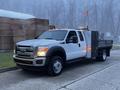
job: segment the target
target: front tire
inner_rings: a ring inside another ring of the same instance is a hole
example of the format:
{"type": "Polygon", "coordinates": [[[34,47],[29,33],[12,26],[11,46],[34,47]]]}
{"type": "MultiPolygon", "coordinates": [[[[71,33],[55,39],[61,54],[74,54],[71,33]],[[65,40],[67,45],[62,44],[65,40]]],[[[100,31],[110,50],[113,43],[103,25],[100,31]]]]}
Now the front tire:
{"type": "Polygon", "coordinates": [[[63,69],[63,59],[59,56],[55,56],[52,58],[51,59],[48,66],[48,74],[52,76],[57,76],[61,74],[63,69]]]}

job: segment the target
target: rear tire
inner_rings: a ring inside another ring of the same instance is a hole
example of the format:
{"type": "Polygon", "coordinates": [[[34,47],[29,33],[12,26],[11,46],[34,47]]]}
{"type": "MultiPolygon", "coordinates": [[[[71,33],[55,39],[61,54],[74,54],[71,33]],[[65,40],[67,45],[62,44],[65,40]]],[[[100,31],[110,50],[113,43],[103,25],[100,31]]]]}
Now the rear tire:
{"type": "Polygon", "coordinates": [[[107,55],[106,50],[102,50],[99,52],[99,56],[96,58],[100,61],[106,61],[107,59],[107,55]]]}
{"type": "Polygon", "coordinates": [[[48,67],[48,74],[52,76],[57,76],[61,74],[63,69],[63,59],[59,56],[54,56],[50,61],[48,67]]]}

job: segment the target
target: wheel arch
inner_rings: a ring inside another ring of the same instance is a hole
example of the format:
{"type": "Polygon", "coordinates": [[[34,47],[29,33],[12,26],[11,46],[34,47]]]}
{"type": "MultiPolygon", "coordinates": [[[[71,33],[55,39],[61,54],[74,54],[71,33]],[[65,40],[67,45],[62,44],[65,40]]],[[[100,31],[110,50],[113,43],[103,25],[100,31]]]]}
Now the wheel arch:
{"type": "Polygon", "coordinates": [[[53,56],[57,56],[57,55],[62,57],[64,62],[66,61],[66,53],[63,47],[59,46],[53,46],[55,47],[51,47],[48,51],[46,55],[47,59],[50,60],[53,56]]]}
{"type": "Polygon", "coordinates": [[[102,48],[98,49],[97,53],[98,51],[97,55],[102,55],[103,51],[105,51],[107,56],[110,56],[110,52],[111,48],[107,47],[109,48],[102,48]]]}

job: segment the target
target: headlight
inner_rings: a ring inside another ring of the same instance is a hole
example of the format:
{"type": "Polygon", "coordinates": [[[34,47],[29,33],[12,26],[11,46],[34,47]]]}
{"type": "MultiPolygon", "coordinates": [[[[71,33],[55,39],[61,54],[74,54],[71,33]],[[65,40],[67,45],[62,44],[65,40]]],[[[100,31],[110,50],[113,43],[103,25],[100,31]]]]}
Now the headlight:
{"type": "Polygon", "coordinates": [[[46,54],[48,50],[48,48],[46,47],[39,47],[37,53],[38,58],[40,56],[46,56],[46,54]]]}

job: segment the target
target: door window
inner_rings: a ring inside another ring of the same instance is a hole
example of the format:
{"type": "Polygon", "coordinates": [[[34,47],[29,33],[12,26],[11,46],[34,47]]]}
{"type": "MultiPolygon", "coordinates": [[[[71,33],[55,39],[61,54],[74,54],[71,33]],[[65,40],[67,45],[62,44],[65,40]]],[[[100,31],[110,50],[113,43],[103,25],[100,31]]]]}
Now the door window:
{"type": "Polygon", "coordinates": [[[70,31],[67,37],[66,42],[67,43],[78,43],[78,39],[77,35],[75,31],[70,31]]]}
{"type": "Polygon", "coordinates": [[[80,41],[84,41],[84,39],[82,34],[79,30],[78,32],[80,40],[80,41]]]}

